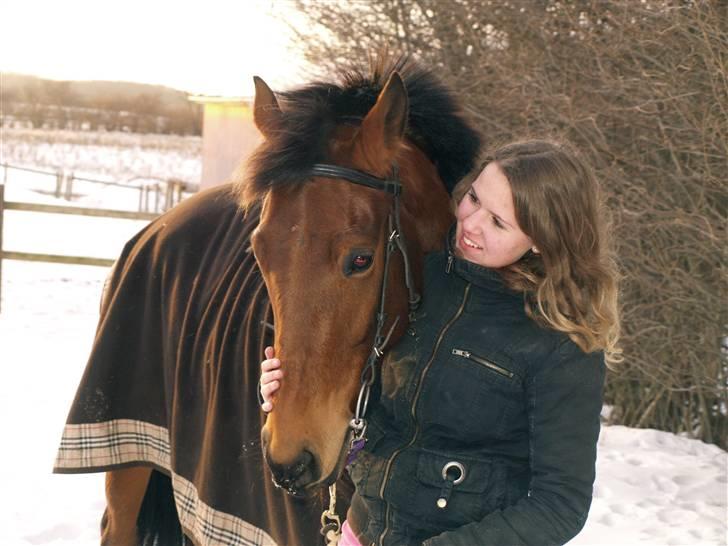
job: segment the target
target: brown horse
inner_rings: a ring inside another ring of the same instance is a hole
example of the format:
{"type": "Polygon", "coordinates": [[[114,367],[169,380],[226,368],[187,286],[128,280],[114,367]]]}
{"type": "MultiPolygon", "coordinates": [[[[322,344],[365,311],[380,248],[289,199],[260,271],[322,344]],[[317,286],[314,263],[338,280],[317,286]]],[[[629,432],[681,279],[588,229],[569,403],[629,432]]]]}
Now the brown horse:
{"type": "MultiPolygon", "coordinates": [[[[234,193],[228,186],[201,193],[159,218],[127,245],[113,273],[103,304],[94,350],[70,414],[55,469],[59,472],[107,471],[107,508],[102,526],[103,544],[134,544],[140,540],[137,527],[159,527],[161,500],[175,498],[170,513],[194,544],[316,544],[319,516],[327,498],[311,493],[340,476],[348,449],[347,435],[364,365],[373,348],[380,298],[385,300],[380,330],[397,338],[406,328],[410,296],[404,279],[409,268],[418,287],[424,253],[440,248],[452,219],[447,192],[473,165],[480,141],[446,88],[427,71],[404,59],[390,65],[378,64],[369,75],[348,72],[339,83],[317,83],[276,97],[262,80],[256,78],[255,121],[265,138],[234,193]],[[288,375],[266,424],[257,406],[257,381],[263,346],[273,342],[288,375]],[[400,229],[410,267],[399,254],[386,255],[394,226],[400,229]],[[262,465],[260,437],[272,474],[262,465]]],[[[149,543],[180,543],[155,531],[145,536],[149,543]]]]}

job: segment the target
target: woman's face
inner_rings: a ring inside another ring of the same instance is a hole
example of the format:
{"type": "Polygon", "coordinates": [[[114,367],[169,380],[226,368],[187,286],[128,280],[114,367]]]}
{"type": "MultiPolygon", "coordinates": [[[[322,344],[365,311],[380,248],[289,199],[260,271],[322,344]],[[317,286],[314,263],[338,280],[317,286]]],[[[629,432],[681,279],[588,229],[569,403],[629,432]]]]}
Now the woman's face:
{"type": "Polygon", "coordinates": [[[461,201],[457,209],[457,224],[455,246],[455,251],[458,256],[470,261],[489,268],[498,268],[507,266],[519,260],[533,245],[531,239],[523,232],[517,224],[512,194],[509,181],[496,163],[491,162],[485,167],[461,201]]]}

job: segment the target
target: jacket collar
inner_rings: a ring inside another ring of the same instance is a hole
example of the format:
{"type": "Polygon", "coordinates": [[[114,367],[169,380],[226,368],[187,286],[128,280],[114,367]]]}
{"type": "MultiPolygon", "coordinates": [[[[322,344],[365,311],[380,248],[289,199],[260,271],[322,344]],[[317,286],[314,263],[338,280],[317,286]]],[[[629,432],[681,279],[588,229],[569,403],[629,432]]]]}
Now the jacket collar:
{"type": "Polygon", "coordinates": [[[485,267],[457,256],[455,253],[454,240],[456,228],[456,224],[453,224],[449,230],[446,239],[446,256],[447,258],[445,268],[448,274],[456,274],[468,282],[480,287],[493,291],[515,296],[521,296],[521,294],[510,289],[506,286],[501,276],[497,270],[485,267]]]}

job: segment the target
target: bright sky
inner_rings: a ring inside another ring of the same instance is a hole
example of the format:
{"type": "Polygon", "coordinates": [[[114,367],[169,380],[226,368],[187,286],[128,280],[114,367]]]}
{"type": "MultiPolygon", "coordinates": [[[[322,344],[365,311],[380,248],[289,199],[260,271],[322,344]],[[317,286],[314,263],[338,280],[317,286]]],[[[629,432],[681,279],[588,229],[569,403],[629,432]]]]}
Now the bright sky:
{"type": "Polygon", "coordinates": [[[31,74],[54,79],[112,80],[162,84],[189,92],[219,95],[253,95],[252,75],[261,75],[274,89],[301,81],[302,54],[292,48],[287,22],[297,20],[291,0],[0,0],[0,71],[31,74]]]}

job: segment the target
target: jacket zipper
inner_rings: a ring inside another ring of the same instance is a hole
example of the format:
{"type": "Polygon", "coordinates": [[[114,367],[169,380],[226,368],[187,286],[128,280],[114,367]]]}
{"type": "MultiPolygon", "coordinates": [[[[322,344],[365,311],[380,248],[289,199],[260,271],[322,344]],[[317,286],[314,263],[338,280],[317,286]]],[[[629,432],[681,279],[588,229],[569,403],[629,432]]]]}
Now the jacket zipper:
{"type": "MultiPolygon", "coordinates": [[[[394,452],[388,461],[385,470],[384,477],[379,492],[380,498],[384,499],[384,492],[393,463],[396,458],[400,453],[414,444],[419,433],[416,417],[416,409],[424,380],[425,377],[435,359],[441,342],[445,334],[462,313],[466,304],[471,284],[468,283],[465,289],[462,302],[460,306],[455,314],[442,329],[439,335],[430,358],[420,375],[419,381],[411,407],[411,413],[415,427],[414,435],[408,443],[394,452]]],[[[390,512],[391,510],[388,502],[385,514],[385,527],[378,541],[379,546],[383,546],[384,539],[389,529],[390,512]]]]}
{"type": "Polygon", "coordinates": [[[515,375],[514,373],[490,361],[473,354],[466,350],[456,349],[452,349],[452,354],[475,362],[486,367],[491,370],[510,379],[512,379],[515,375]]]}

